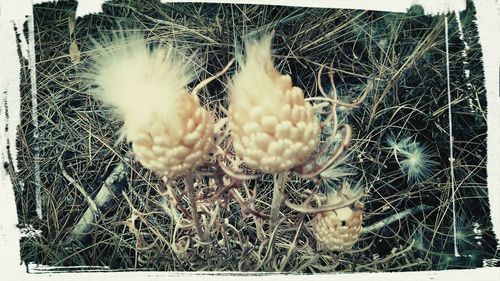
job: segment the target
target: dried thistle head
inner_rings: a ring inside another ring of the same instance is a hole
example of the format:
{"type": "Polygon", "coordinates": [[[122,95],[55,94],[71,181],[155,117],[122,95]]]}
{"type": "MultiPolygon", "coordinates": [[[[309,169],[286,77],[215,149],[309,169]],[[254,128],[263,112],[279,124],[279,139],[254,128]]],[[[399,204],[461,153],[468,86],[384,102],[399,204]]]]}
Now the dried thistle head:
{"type": "Polygon", "coordinates": [[[103,45],[97,43],[91,75],[92,82],[96,85],[95,96],[105,104],[112,107],[123,123],[122,134],[131,142],[136,159],[144,166],[161,175],[175,177],[195,168],[205,161],[213,146],[213,118],[207,110],[201,107],[197,97],[189,94],[186,85],[196,77],[196,73],[188,61],[171,47],[165,46],[151,47],[139,32],[130,34],[122,34],[103,45]]]}
{"type": "Polygon", "coordinates": [[[278,173],[289,169],[302,163],[316,148],[320,131],[320,124],[313,111],[312,105],[304,100],[304,94],[301,88],[293,86],[290,75],[282,75],[273,65],[271,46],[272,35],[267,35],[260,39],[246,42],[246,60],[241,63],[241,69],[233,78],[229,85],[230,104],[229,108],[230,126],[234,148],[236,153],[249,167],[271,173],[278,173]]]}
{"type": "MultiPolygon", "coordinates": [[[[343,251],[351,249],[353,245],[357,242],[362,229],[363,211],[363,204],[357,200],[356,202],[348,206],[333,210],[317,213],[313,220],[313,233],[320,244],[328,250],[337,251],[343,251]]],[[[339,191],[333,191],[328,194],[328,204],[341,204],[347,200],[355,198],[361,194],[362,190],[359,186],[351,187],[347,181],[344,181],[343,188],[339,191]]]]}
{"type": "Polygon", "coordinates": [[[358,241],[360,233],[362,229],[362,211],[358,210],[353,212],[350,208],[346,207],[337,210],[318,213],[315,217],[313,223],[313,232],[320,245],[329,250],[336,251],[341,251],[350,250],[354,244],[358,241]]]}

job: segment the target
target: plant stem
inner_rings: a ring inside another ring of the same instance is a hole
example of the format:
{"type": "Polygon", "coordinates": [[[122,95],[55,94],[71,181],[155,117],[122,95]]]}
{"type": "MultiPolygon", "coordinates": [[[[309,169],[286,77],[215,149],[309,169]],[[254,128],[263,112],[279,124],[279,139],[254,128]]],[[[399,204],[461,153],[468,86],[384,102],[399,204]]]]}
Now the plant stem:
{"type": "Polygon", "coordinates": [[[272,232],[278,220],[280,207],[282,202],[283,192],[285,185],[287,175],[286,171],[282,173],[274,175],[274,185],[272,202],[271,206],[270,223],[270,232],[272,232]]]}
{"type": "MultiPolygon", "coordinates": [[[[74,225],[70,233],[66,238],[66,242],[75,241],[80,241],[86,234],[91,233],[92,229],[96,222],[97,218],[96,213],[104,213],[111,209],[116,203],[113,199],[120,196],[122,191],[122,182],[125,181],[129,174],[129,170],[126,164],[129,160],[126,155],[125,161],[120,161],[107,178],[96,195],[93,199],[83,193],[89,204],[89,206],[76,225],[74,225]]],[[[69,176],[62,166],[61,168],[67,180],[74,184],[82,191],[83,187],[79,187],[75,180],[69,176]]]]}
{"type": "Polygon", "coordinates": [[[430,209],[432,209],[432,207],[427,205],[420,205],[413,208],[407,209],[403,211],[397,213],[391,216],[385,218],[367,227],[363,228],[362,233],[367,233],[374,232],[388,225],[397,221],[400,221],[406,217],[410,215],[430,209]]]}
{"type": "Polygon", "coordinates": [[[197,210],[197,205],[194,190],[193,182],[194,182],[193,176],[191,173],[187,173],[185,177],[185,184],[187,193],[190,203],[191,214],[194,222],[195,227],[197,231],[200,241],[205,242],[205,236],[201,226],[197,210]]]}

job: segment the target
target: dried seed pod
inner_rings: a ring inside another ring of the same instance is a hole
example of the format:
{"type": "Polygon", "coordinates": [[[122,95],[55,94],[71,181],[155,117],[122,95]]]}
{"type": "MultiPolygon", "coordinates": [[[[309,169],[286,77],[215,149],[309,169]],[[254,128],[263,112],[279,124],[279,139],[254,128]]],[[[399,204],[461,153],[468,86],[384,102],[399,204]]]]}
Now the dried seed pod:
{"type": "MultiPolygon", "coordinates": [[[[363,209],[363,204],[358,200],[348,206],[333,210],[317,213],[313,220],[313,233],[320,244],[327,249],[335,251],[343,251],[351,249],[354,244],[358,241],[362,229],[363,209]]],[[[353,187],[345,180],[340,191],[334,191],[328,194],[328,205],[342,204],[344,202],[360,197],[362,190],[359,184],[353,187]]]]}
{"type": "Polygon", "coordinates": [[[121,35],[104,46],[97,44],[97,55],[94,59],[93,72],[91,78],[98,87],[95,91],[96,96],[106,104],[112,106],[117,114],[123,121],[122,134],[131,142],[136,159],[145,167],[161,175],[172,177],[179,176],[197,167],[205,161],[214,144],[213,135],[214,120],[210,113],[200,105],[197,97],[189,94],[185,86],[197,76],[189,63],[174,53],[173,48],[161,46],[150,49],[146,41],[138,34],[121,35]]]}
{"type": "Polygon", "coordinates": [[[198,100],[192,96],[184,95],[179,110],[178,114],[185,117],[179,119],[184,121],[177,125],[181,131],[177,132],[171,131],[168,123],[160,119],[154,121],[151,126],[134,132],[135,134],[127,136],[132,142],[133,150],[136,158],[145,167],[162,175],[172,177],[184,174],[197,167],[205,162],[214,145],[213,134],[213,128],[214,124],[213,119],[209,112],[200,106],[198,100]]]}
{"type": "Polygon", "coordinates": [[[334,211],[329,211],[317,213],[313,221],[313,230],[316,238],[320,244],[328,250],[339,251],[343,251],[351,249],[358,239],[362,228],[362,210],[349,207],[345,207],[334,211]]]}
{"type": "Polygon", "coordinates": [[[246,42],[246,61],[241,63],[241,71],[235,75],[229,85],[230,103],[229,110],[230,126],[234,148],[236,153],[249,167],[271,173],[279,173],[302,163],[316,148],[320,131],[319,120],[315,117],[311,103],[305,102],[303,90],[298,87],[293,86],[290,75],[281,75],[275,68],[272,61],[271,46],[272,36],[268,35],[257,41],[246,42]]]}

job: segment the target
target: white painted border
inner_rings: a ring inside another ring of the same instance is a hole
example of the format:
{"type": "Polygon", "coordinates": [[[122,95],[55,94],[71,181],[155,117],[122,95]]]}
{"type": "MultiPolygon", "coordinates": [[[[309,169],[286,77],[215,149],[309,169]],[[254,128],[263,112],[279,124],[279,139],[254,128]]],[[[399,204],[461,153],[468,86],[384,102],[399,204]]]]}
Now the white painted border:
{"type": "Polygon", "coordinates": [[[488,185],[488,196],[490,204],[493,227],[498,242],[500,243],[500,174],[498,169],[500,168],[500,121],[500,94],[499,90],[500,44],[500,27],[499,8],[500,2],[492,0],[474,0],[474,6],[476,7],[477,17],[478,33],[483,53],[483,61],[488,111],[488,128],[487,141],[488,153],[487,157],[488,185]]]}
{"type": "MultiPolygon", "coordinates": [[[[491,157],[498,154],[500,145],[500,122],[490,122],[494,120],[500,120],[498,112],[500,107],[498,71],[499,63],[498,47],[500,43],[498,38],[499,24],[498,2],[491,0],[474,0],[477,12],[480,41],[483,51],[488,108],[488,186],[492,218],[495,234],[500,235],[500,173],[494,171],[500,167],[500,157],[491,157]]],[[[12,184],[4,169],[0,166],[0,205],[2,217],[0,227],[0,267],[2,275],[17,280],[45,279],[50,280],[82,280],[86,279],[103,280],[118,278],[122,280],[136,280],[140,278],[157,279],[168,277],[195,277],[215,280],[235,278],[225,273],[214,275],[201,275],[154,272],[72,273],[44,274],[27,274],[20,260],[19,241],[20,233],[16,225],[18,221],[12,184]]],[[[19,72],[20,66],[17,55],[17,48],[13,26],[22,27],[27,15],[32,17],[32,5],[47,1],[41,0],[1,0],[0,5],[0,40],[2,47],[0,54],[0,94],[7,93],[0,101],[7,101],[11,118],[4,118],[5,106],[0,103],[0,126],[9,123],[9,131],[5,133],[0,129],[0,150],[0,159],[5,159],[6,138],[11,140],[16,134],[17,117],[19,113],[15,108],[19,103],[19,72]]],[[[356,2],[347,0],[322,0],[306,1],[292,0],[216,1],[206,0],[193,2],[242,3],[299,6],[341,8],[359,9],[396,12],[405,12],[413,4],[420,4],[427,14],[435,15],[465,9],[465,0],[357,0],[356,2]]],[[[500,275],[500,268],[482,268],[470,270],[453,270],[434,272],[387,273],[378,274],[366,273],[306,276],[310,278],[320,280],[328,279],[357,280],[370,277],[382,280],[440,280],[493,279],[497,280],[500,275]]],[[[81,0],[77,10],[77,16],[101,12],[101,0],[81,0]]],[[[21,51],[24,57],[28,58],[29,46],[24,40],[21,44],[21,51]]],[[[258,279],[271,276],[247,276],[235,273],[241,278],[258,279]]],[[[288,279],[293,276],[277,275],[288,279]]],[[[182,1],[165,1],[161,2],[184,2],[182,1]]]]}

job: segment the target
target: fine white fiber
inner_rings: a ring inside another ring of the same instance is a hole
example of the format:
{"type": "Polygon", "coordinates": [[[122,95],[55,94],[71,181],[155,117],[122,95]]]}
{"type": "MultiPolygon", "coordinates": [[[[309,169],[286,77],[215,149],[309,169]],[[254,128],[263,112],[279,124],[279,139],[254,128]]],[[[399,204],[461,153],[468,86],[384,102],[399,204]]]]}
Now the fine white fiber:
{"type": "Polygon", "coordinates": [[[231,92],[231,102],[238,103],[244,105],[250,105],[259,104],[266,101],[271,110],[275,110],[274,105],[287,103],[286,88],[291,88],[291,77],[288,75],[282,75],[275,69],[272,56],[272,35],[268,34],[258,40],[254,38],[245,40],[246,60],[237,62],[242,66],[240,72],[234,78],[229,87],[236,90],[231,92]]]}
{"type": "Polygon", "coordinates": [[[176,104],[180,102],[182,95],[188,95],[186,88],[187,84],[193,80],[196,74],[190,63],[186,63],[173,47],[165,46],[151,47],[139,32],[133,33],[120,33],[110,40],[102,44],[95,42],[95,55],[90,77],[97,88],[92,90],[96,97],[108,105],[112,106],[115,111],[124,122],[123,132],[127,138],[135,132],[143,128],[156,119],[168,121],[171,134],[179,133],[180,121],[177,112],[178,108],[176,104]]]}

